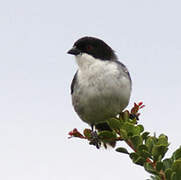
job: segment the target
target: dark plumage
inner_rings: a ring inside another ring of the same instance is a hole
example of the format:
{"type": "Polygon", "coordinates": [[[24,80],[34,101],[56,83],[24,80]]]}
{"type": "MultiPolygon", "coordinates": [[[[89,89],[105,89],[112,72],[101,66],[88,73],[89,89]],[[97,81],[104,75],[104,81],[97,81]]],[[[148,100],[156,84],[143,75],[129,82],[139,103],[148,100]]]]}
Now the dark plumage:
{"type": "Polygon", "coordinates": [[[81,53],[83,52],[91,55],[95,58],[98,58],[104,60],[117,60],[117,57],[114,52],[112,48],[109,46],[103,41],[97,38],[93,37],[83,37],[74,43],[73,47],[76,47],[81,53]]]}

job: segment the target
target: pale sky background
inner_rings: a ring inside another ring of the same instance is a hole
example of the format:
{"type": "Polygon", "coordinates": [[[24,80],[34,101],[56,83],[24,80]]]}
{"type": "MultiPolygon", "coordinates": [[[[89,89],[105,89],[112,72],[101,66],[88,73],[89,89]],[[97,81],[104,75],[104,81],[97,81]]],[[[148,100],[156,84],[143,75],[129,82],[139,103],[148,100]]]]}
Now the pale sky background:
{"type": "Polygon", "coordinates": [[[0,179],[5,180],[85,180],[101,179],[105,180],[116,179],[127,179],[144,180],[150,176],[142,167],[133,164],[127,156],[111,150],[98,150],[85,141],[76,139],[67,139],[69,131],[76,127],[81,130],[89,126],[82,122],[75,113],[71,104],[70,87],[71,81],[77,68],[74,58],[66,53],[77,39],[86,35],[99,37],[105,41],[116,51],[119,58],[129,69],[133,82],[133,90],[129,107],[135,102],[142,101],[147,105],[142,111],[140,121],[148,131],[167,134],[171,143],[168,156],[181,144],[180,139],[181,135],[180,131],[181,125],[180,109],[181,105],[181,30],[181,1],[171,0],[121,0],[117,1],[95,0],[88,1],[82,0],[28,0],[0,0],[0,7],[0,179]]]}

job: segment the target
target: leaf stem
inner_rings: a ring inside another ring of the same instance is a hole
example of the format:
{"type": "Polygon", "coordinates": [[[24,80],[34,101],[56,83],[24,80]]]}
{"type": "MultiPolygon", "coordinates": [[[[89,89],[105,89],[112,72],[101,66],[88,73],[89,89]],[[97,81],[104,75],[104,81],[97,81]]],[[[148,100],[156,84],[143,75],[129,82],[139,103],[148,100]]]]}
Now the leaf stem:
{"type": "Polygon", "coordinates": [[[125,141],[129,147],[133,150],[135,151],[133,152],[137,152],[137,151],[134,147],[131,141],[129,140],[125,140],[125,141]]]}

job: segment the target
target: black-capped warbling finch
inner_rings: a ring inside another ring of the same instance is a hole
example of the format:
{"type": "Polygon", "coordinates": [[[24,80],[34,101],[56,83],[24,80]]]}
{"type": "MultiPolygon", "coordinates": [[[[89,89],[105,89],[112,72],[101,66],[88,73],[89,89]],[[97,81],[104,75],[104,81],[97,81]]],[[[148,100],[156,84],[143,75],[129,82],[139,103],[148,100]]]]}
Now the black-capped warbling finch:
{"type": "Polygon", "coordinates": [[[93,128],[94,126],[98,129],[104,130],[107,128],[109,128],[106,122],[109,118],[116,117],[128,104],[130,99],[131,89],[132,85],[130,75],[125,65],[118,61],[118,59],[113,49],[103,41],[97,38],[93,37],[83,37],[76,41],[73,46],[68,52],[68,54],[74,55],[76,61],[78,65],[78,69],[73,79],[71,86],[72,103],[76,112],[82,120],[87,123],[93,128]]]}

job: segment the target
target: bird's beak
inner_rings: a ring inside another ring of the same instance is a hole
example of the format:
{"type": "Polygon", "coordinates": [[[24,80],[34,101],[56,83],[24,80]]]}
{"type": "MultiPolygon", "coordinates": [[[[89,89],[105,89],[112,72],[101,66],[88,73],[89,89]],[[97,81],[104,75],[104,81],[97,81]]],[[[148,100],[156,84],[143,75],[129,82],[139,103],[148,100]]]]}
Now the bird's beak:
{"type": "Polygon", "coordinates": [[[81,51],[74,46],[75,47],[73,47],[67,52],[68,54],[77,55],[81,53],[81,51]]]}

